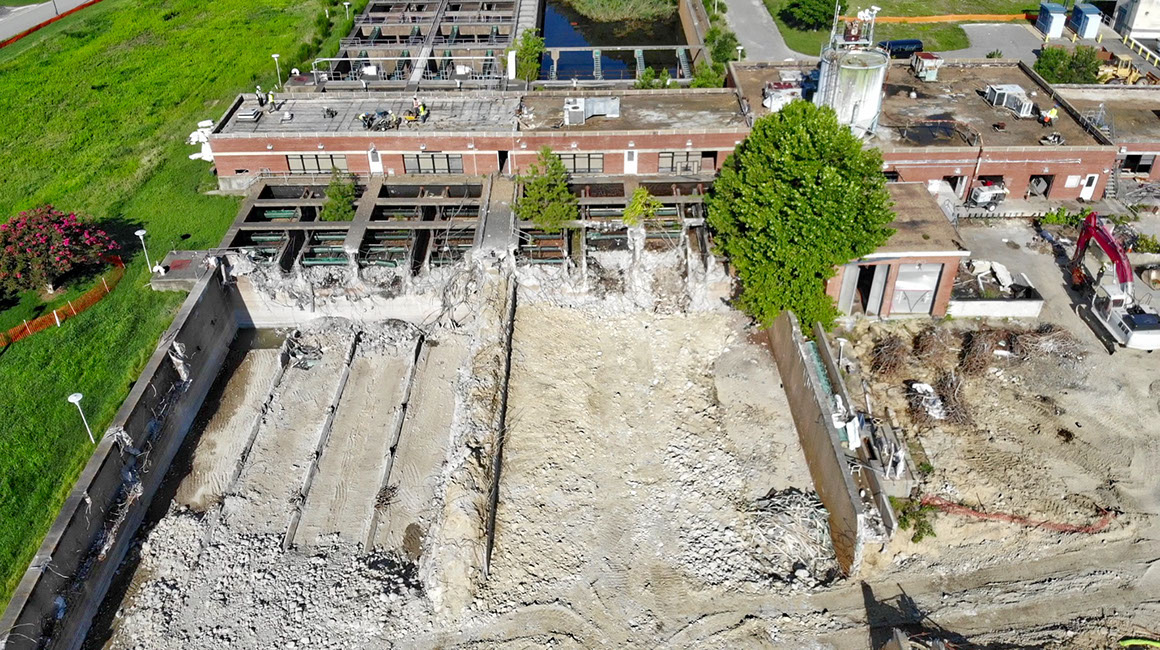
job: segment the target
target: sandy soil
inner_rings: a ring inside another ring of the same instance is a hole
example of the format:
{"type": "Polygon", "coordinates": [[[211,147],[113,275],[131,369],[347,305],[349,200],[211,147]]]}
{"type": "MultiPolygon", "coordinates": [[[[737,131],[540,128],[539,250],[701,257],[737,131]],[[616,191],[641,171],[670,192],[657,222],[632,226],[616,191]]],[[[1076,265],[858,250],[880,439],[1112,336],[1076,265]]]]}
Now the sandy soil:
{"type": "Polygon", "coordinates": [[[217,409],[212,418],[205,427],[193,458],[191,471],[179,487],[174,501],[202,513],[219,502],[237,470],[239,459],[262,412],[278,370],[279,350],[258,349],[245,352],[243,359],[227,382],[217,409]]]}
{"type": "Polygon", "coordinates": [[[320,537],[336,534],[344,541],[356,544],[367,544],[371,533],[371,523],[377,494],[390,457],[392,444],[414,355],[413,345],[392,349],[393,354],[376,354],[356,357],[351,364],[351,372],[342,394],[317,473],[311,486],[296,534],[297,543],[310,545],[318,543],[320,537]]]}

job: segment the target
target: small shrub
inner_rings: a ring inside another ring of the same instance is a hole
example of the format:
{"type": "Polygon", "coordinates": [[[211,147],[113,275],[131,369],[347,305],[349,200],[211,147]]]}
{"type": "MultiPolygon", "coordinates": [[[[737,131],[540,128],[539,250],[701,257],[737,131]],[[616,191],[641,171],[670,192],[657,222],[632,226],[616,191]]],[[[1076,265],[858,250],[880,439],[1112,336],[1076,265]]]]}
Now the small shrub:
{"type": "Polygon", "coordinates": [[[1134,250],[1137,252],[1149,254],[1160,253],[1160,241],[1154,236],[1146,234],[1141,234],[1137,239],[1134,250]]]}
{"type": "Polygon", "coordinates": [[[350,221],[354,219],[355,213],[354,203],[356,198],[355,178],[334,168],[327,190],[327,200],[321,215],[323,221],[350,221]]]}
{"type": "Polygon", "coordinates": [[[653,67],[648,67],[643,70],[640,77],[635,84],[635,88],[640,89],[662,89],[668,87],[671,82],[671,77],[667,68],[662,68],[659,73],[653,67]]]}
{"type": "Polygon", "coordinates": [[[561,230],[566,222],[578,219],[578,200],[568,187],[569,174],[559,158],[546,146],[540,150],[537,161],[528,166],[527,173],[519,175],[519,180],[523,185],[523,194],[517,199],[514,207],[519,218],[532,221],[538,227],[546,231],[553,232],[561,230]]]}
{"type": "Polygon", "coordinates": [[[903,530],[914,530],[910,541],[917,543],[928,537],[936,536],[930,517],[937,509],[933,506],[924,504],[917,500],[890,497],[889,500],[897,515],[899,528],[903,530]]]}
{"type": "Polygon", "coordinates": [[[545,51],[545,43],[544,38],[538,35],[538,30],[529,29],[522,34],[520,40],[515,48],[516,54],[516,77],[529,83],[537,79],[540,73],[542,57],[545,51]]]}
{"type": "Polygon", "coordinates": [[[724,86],[725,72],[725,67],[724,63],[718,62],[709,63],[703,62],[697,65],[693,78],[690,84],[690,88],[720,88],[724,86]]]}
{"type": "Polygon", "coordinates": [[[986,54],[986,58],[991,59],[1003,59],[1004,54],[1000,49],[996,49],[991,51],[986,54]]]}
{"type": "Polygon", "coordinates": [[[632,196],[630,201],[623,214],[622,220],[629,228],[638,226],[646,220],[653,218],[664,205],[643,187],[637,187],[632,196]]]}
{"type": "Polygon", "coordinates": [[[924,461],[918,465],[916,469],[920,476],[924,477],[928,477],[933,474],[934,468],[932,464],[928,461],[924,461]]]}
{"type": "Polygon", "coordinates": [[[1046,214],[1039,219],[1040,225],[1056,225],[1063,226],[1078,227],[1086,216],[1088,211],[1072,213],[1069,213],[1065,207],[1061,207],[1046,214]]]}

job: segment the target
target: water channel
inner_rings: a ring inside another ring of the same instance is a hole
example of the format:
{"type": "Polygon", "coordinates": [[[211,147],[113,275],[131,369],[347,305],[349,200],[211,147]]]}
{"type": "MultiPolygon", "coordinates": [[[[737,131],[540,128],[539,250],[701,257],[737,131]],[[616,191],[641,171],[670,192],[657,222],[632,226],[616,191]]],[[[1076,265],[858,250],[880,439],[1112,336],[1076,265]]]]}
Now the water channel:
{"type": "MultiPolygon", "coordinates": [[[[589,47],[598,49],[611,46],[628,47],[687,44],[678,13],[675,9],[669,17],[643,21],[596,22],[580,14],[563,0],[545,0],[542,31],[546,47],[589,47]]],[[[560,53],[557,70],[557,80],[590,80],[594,78],[593,56],[590,51],[560,53]]],[[[602,75],[604,79],[633,79],[636,75],[635,53],[629,51],[601,52],[602,75]]],[[[645,65],[659,70],[665,68],[676,79],[678,67],[675,50],[645,50],[644,56],[645,65]]],[[[552,58],[545,54],[540,79],[550,79],[552,58]]]]}

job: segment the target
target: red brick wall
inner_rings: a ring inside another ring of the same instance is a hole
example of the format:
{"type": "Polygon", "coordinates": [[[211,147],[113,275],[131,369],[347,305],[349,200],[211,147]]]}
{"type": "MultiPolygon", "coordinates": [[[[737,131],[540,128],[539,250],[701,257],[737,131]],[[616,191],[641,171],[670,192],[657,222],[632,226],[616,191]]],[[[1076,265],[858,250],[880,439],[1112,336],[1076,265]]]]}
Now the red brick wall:
{"type": "Polygon", "coordinates": [[[286,154],[346,154],[349,171],[361,174],[369,174],[369,162],[366,154],[372,143],[382,156],[384,172],[403,173],[402,156],[407,153],[457,153],[463,156],[465,174],[487,174],[498,171],[498,151],[509,151],[517,173],[534,159],[541,147],[548,146],[558,153],[577,152],[604,152],[604,167],[607,174],[623,174],[623,152],[631,147],[638,151],[638,174],[657,173],[659,151],[716,152],[717,168],[746,133],[686,134],[611,134],[595,132],[514,133],[510,136],[486,136],[444,135],[403,131],[396,133],[290,136],[217,137],[211,140],[220,176],[234,176],[236,170],[247,169],[253,174],[264,168],[274,172],[288,172],[286,154]]]}
{"type": "MultiPolygon", "coordinates": [[[[1148,154],[1155,155],[1160,159],[1160,143],[1131,143],[1120,146],[1125,152],[1119,155],[1121,158],[1127,155],[1136,154],[1148,154]]],[[[1152,181],[1160,180],[1160,160],[1153,166],[1147,180],[1152,181]]]]}
{"type": "MultiPolygon", "coordinates": [[[[1084,177],[1089,174],[1098,174],[1099,178],[1093,199],[1101,198],[1109,173],[1115,163],[1116,153],[1112,147],[1077,150],[1041,147],[1037,149],[1010,151],[985,151],[978,176],[1001,175],[1005,180],[1013,198],[1022,198],[1026,195],[1032,175],[1051,174],[1055,176],[1048,198],[1056,200],[1075,199],[1080,196],[1081,187],[1065,188],[1067,177],[1073,175],[1084,177]]],[[[885,170],[898,172],[901,181],[920,182],[939,180],[946,176],[964,176],[973,186],[978,152],[931,149],[883,153],[885,170]]]]}

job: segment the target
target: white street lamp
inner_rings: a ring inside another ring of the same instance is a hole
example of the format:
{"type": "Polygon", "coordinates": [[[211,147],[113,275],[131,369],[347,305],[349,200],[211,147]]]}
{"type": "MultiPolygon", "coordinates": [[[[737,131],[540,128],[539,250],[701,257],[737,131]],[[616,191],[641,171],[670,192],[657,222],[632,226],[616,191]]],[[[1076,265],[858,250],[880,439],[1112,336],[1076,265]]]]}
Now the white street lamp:
{"type": "Polygon", "coordinates": [[[74,393],[68,396],[67,401],[75,405],[76,406],[84,424],[87,433],[91,443],[96,444],[90,427],[84,414],[83,410],[80,405],[80,402],[83,397],[83,393],[74,393]]]}
{"type": "Polygon", "coordinates": [[[155,268],[152,266],[145,243],[144,237],[147,231],[143,228],[135,231],[135,235],[139,238],[143,249],[148,267],[151,271],[155,268]]]}
{"type": "Polygon", "coordinates": [[[350,17],[350,8],[351,4],[348,0],[347,2],[343,2],[343,5],[345,9],[346,14],[346,18],[349,19],[350,17]]]}
{"type": "Polygon", "coordinates": [[[271,55],[275,62],[276,66],[276,70],[277,80],[276,87],[281,87],[280,66],[279,62],[280,54],[273,54],[271,55]]]}
{"type": "Polygon", "coordinates": [[[739,44],[736,48],[737,52],[737,57],[739,61],[742,59],[743,46],[739,44]]]}

